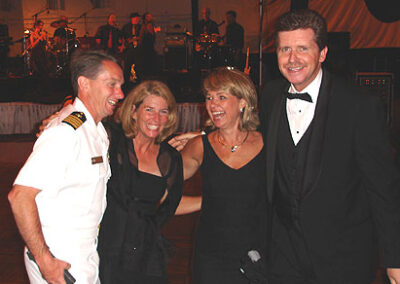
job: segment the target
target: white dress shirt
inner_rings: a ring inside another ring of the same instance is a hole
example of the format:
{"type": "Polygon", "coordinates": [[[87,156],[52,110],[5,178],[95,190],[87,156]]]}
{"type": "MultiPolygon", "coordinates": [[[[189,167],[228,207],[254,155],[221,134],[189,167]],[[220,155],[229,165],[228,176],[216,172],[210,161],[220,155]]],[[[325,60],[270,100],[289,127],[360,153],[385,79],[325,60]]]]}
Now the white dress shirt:
{"type": "MultiPolygon", "coordinates": [[[[319,72],[315,78],[306,88],[301,91],[301,93],[307,92],[312,98],[312,102],[305,101],[300,99],[286,99],[286,110],[292,138],[295,145],[297,145],[308,128],[314,116],[315,109],[317,101],[322,78],[322,69],[320,69],[319,72]]],[[[299,93],[291,83],[289,90],[290,93],[299,93]]]]}

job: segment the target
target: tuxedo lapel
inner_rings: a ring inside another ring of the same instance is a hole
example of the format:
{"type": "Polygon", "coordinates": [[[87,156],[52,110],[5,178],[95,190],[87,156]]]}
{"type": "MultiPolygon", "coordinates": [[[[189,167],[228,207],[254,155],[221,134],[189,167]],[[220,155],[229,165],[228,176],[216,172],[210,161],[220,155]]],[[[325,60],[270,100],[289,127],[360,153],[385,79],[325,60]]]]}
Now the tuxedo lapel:
{"type": "Polygon", "coordinates": [[[331,81],[329,73],[325,70],[324,70],[316,107],[314,117],[312,123],[312,128],[306,160],[302,190],[302,196],[304,197],[310,193],[315,189],[316,182],[318,179],[321,171],[324,154],[324,149],[327,126],[327,120],[328,116],[330,95],[329,90],[331,90],[331,81]]]}
{"type": "Polygon", "coordinates": [[[270,118],[268,124],[268,131],[266,141],[266,166],[267,188],[267,194],[270,201],[272,202],[274,186],[275,167],[276,159],[278,132],[280,126],[281,116],[284,110],[284,104],[286,100],[285,96],[283,95],[285,91],[287,91],[288,87],[278,90],[282,95],[276,97],[276,98],[271,109],[271,113],[270,118]]]}

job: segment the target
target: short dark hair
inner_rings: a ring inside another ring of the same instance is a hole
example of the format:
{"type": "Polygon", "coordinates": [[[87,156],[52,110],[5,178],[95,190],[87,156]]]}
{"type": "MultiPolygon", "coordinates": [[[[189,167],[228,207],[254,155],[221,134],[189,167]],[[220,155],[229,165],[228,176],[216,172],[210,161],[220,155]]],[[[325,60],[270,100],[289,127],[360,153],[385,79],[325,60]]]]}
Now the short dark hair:
{"type": "Polygon", "coordinates": [[[139,13],[135,12],[130,14],[130,18],[140,17],[139,13]]]}
{"type": "Polygon", "coordinates": [[[228,15],[230,15],[234,17],[235,18],[236,18],[236,14],[237,15],[235,11],[234,10],[230,10],[225,13],[228,15]]]}
{"type": "Polygon", "coordinates": [[[325,19],[318,13],[312,10],[306,9],[300,9],[284,13],[278,18],[275,24],[275,44],[278,45],[278,36],[279,32],[287,31],[291,31],[299,29],[306,29],[310,28],[314,31],[315,35],[315,40],[320,50],[327,46],[328,36],[327,29],[327,25],[325,19]]]}
{"type": "Polygon", "coordinates": [[[112,56],[100,50],[76,50],[72,55],[70,66],[71,80],[75,97],[78,93],[78,79],[81,75],[90,79],[95,79],[102,70],[104,61],[111,61],[118,64],[118,61],[112,56]]]}

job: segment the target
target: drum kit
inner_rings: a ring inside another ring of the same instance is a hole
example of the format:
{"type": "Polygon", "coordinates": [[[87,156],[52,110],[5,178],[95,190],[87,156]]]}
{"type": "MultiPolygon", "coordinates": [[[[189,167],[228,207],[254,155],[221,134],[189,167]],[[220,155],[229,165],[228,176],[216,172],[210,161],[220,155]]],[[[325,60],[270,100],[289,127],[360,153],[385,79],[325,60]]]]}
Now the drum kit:
{"type": "Polygon", "coordinates": [[[204,33],[199,35],[195,45],[195,49],[200,55],[200,68],[208,69],[223,66],[233,66],[233,51],[230,47],[223,45],[223,38],[218,34],[211,34],[204,33]]]}
{"type": "MultiPolygon", "coordinates": [[[[50,75],[57,77],[61,77],[66,73],[70,57],[74,50],[80,47],[79,39],[76,37],[75,28],[67,27],[62,21],[58,20],[59,21],[54,21],[49,25],[57,30],[54,37],[48,39],[45,49],[46,55],[46,60],[50,70],[50,75]]],[[[25,74],[32,75],[32,57],[30,45],[30,38],[34,32],[32,29],[26,28],[24,31],[22,56],[24,57],[25,69],[25,74]]]]}
{"type": "Polygon", "coordinates": [[[49,53],[51,70],[55,73],[56,76],[62,76],[66,71],[70,56],[74,50],[80,47],[80,43],[76,36],[75,29],[68,27],[61,21],[55,21],[50,24],[52,28],[56,28],[55,36],[53,38],[50,44],[49,53]]]}

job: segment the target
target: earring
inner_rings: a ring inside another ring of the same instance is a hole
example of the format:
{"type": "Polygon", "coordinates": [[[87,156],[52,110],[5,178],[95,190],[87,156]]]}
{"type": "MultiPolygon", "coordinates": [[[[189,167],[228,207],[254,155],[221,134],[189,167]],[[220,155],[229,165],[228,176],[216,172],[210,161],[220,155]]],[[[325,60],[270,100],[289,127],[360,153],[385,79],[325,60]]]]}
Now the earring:
{"type": "Polygon", "coordinates": [[[240,112],[243,113],[244,111],[244,107],[242,108],[240,108],[240,112]]]}

